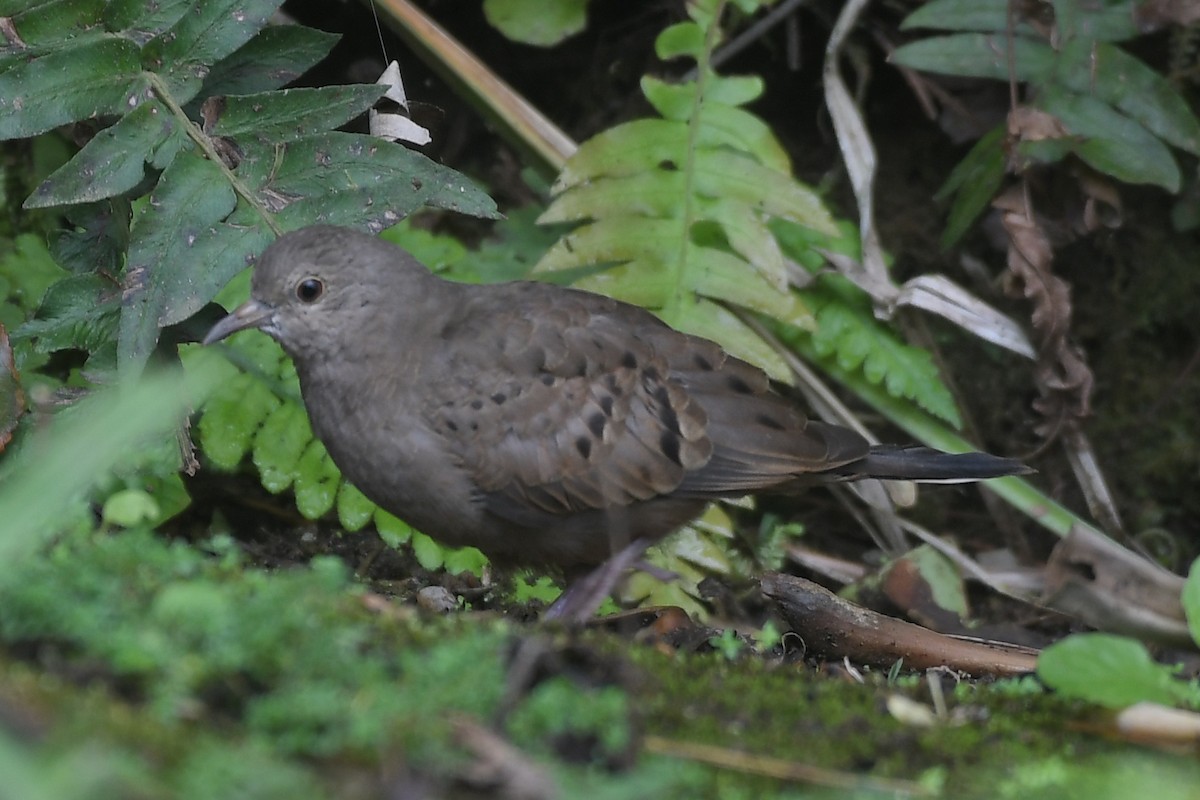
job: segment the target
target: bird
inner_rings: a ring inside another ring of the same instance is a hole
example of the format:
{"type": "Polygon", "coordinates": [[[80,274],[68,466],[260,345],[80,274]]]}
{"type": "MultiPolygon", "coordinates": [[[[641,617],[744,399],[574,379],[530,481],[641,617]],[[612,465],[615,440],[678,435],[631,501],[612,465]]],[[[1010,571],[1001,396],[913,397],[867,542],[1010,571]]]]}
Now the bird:
{"type": "Polygon", "coordinates": [[[405,250],[374,236],[340,226],[314,225],[283,234],[266,248],[253,267],[251,298],[215,324],[203,341],[209,345],[242,330],[257,329],[274,338],[294,361],[311,426],[344,476],[374,503],[447,546],[475,546],[497,564],[553,568],[568,578],[566,589],[544,616],[571,622],[587,620],[649,546],[700,515],[712,500],[756,494],[793,494],[815,484],[873,478],[944,482],[974,481],[1032,471],[1019,461],[983,453],[950,454],[919,446],[875,445],[848,428],[810,419],[794,400],[779,391],[763,370],[730,354],[715,342],[675,330],[649,311],[599,294],[532,280],[482,285],[450,281],[434,274],[405,250]]]}

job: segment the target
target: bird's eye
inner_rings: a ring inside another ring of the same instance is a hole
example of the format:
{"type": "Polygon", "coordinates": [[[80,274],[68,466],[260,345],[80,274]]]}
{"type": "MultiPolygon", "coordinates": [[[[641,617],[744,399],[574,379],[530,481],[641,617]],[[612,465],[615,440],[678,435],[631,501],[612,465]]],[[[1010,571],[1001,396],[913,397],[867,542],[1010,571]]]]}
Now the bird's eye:
{"type": "Polygon", "coordinates": [[[312,303],[319,299],[324,292],[325,287],[322,281],[313,277],[308,277],[298,282],[295,291],[297,298],[304,303],[312,303]]]}

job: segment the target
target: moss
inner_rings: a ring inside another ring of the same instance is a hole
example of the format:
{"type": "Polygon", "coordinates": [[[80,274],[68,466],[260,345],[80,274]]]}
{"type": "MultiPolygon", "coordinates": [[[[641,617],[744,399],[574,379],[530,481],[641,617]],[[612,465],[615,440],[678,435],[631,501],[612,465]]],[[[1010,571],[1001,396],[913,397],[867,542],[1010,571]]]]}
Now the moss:
{"type": "Polygon", "coordinates": [[[224,544],[205,552],[134,531],[108,537],[70,537],[49,554],[0,575],[0,718],[9,729],[20,723],[27,745],[0,734],[0,759],[33,765],[20,774],[31,798],[94,794],[140,797],[377,797],[399,773],[434,788],[448,788],[474,761],[454,735],[454,719],[464,718],[499,729],[552,774],[565,796],[695,798],[846,796],[643,751],[641,737],[722,747],[855,775],[917,781],[955,797],[1026,796],[1024,790],[1052,795],[1087,783],[1077,765],[1108,769],[1116,786],[1138,765],[1153,764],[1165,800],[1200,769],[1190,761],[1145,753],[1092,735],[1076,723],[1088,708],[1056,698],[1029,680],[946,686],[947,719],[929,728],[903,723],[887,710],[893,695],[928,704],[926,679],[869,672],[860,684],[837,672],[741,654],[673,652],[630,644],[628,638],[596,629],[577,634],[525,628],[479,613],[431,619],[366,594],[337,561],[317,560],[307,568],[270,572],[248,567],[224,544]]]}

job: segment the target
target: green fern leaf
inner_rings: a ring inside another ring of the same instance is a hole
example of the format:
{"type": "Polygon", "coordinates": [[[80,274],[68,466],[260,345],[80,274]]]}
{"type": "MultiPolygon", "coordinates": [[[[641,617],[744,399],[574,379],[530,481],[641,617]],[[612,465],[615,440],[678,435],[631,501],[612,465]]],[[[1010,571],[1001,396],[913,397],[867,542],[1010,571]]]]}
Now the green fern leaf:
{"type": "Polygon", "coordinates": [[[296,465],[294,480],[294,486],[297,509],[308,519],[318,519],[332,509],[341,479],[340,473],[329,457],[324,445],[318,440],[312,439],[296,465]]]}
{"type": "Polygon", "coordinates": [[[307,418],[299,405],[291,401],[284,401],[265,420],[254,439],[253,462],[258,470],[262,486],[272,493],[282,492],[291,486],[295,477],[299,461],[313,437],[307,418]]]}
{"type": "Polygon", "coordinates": [[[208,459],[219,468],[231,470],[237,467],[251,448],[255,434],[265,418],[279,407],[280,401],[263,383],[248,373],[240,373],[226,383],[223,391],[209,399],[198,427],[201,447],[208,459]]]}
{"type": "Polygon", "coordinates": [[[796,332],[795,337],[808,340],[813,353],[825,364],[833,363],[842,372],[860,372],[871,383],[882,386],[892,397],[907,399],[957,428],[961,426],[961,418],[953,397],[942,380],[930,354],[925,350],[906,344],[893,332],[875,319],[869,308],[850,302],[825,285],[827,281],[803,293],[811,306],[816,308],[817,325],[813,332],[796,332]]]}
{"type": "Polygon", "coordinates": [[[359,490],[348,482],[342,481],[337,493],[336,509],[339,522],[344,529],[351,532],[361,530],[372,520],[377,507],[359,490]]]}
{"type": "Polygon", "coordinates": [[[765,124],[741,107],[763,92],[759,77],[718,77],[708,66],[708,54],[717,41],[715,14],[721,4],[689,4],[692,21],[674,25],[660,35],[656,48],[663,59],[684,56],[697,60],[699,80],[673,86],[652,78],[642,80],[643,92],[663,118],[638,120],[608,129],[582,145],[551,188],[556,197],[538,222],[580,222],[545,254],[533,271],[546,275],[588,271],[575,285],[656,310],[673,326],[712,337],[728,333],[734,338],[721,343],[784,379],[789,373],[769,348],[748,345],[756,337],[731,316],[715,329],[713,300],[733,304],[794,325],[811,325],[811,316],[800,298],[788,288],[785,260],[767,222],[779,218],[833,235],[837,228],[815,192],[792,179],[787,155],[765,124]]]}

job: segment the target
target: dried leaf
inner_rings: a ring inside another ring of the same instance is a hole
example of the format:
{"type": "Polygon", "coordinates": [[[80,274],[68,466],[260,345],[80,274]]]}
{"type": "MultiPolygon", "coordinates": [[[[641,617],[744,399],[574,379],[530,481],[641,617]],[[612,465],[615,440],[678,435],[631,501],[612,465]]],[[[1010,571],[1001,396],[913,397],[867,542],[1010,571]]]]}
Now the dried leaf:
{"type": "Polygon", "coordinates": [[[1048,436],[1065,424],[1081,419],[1089,414],[1093,377],[1079,348],[1069,340],[1072,309],[1069,284],[1052,272],[1053,252],[1047,233],[1026,207],[1021,184],[1006,190],[992,205],[1002,211],[1002,223],[1009,237],[1008,268],[1011,274],[1020,281],[1023,293],[1034,305],[1030,319],[1037,334],[1037,361],[1035,379],[1041,396],[1033,405],[1048,421],[1038,430],[1041,435],[1048,436]]]}

